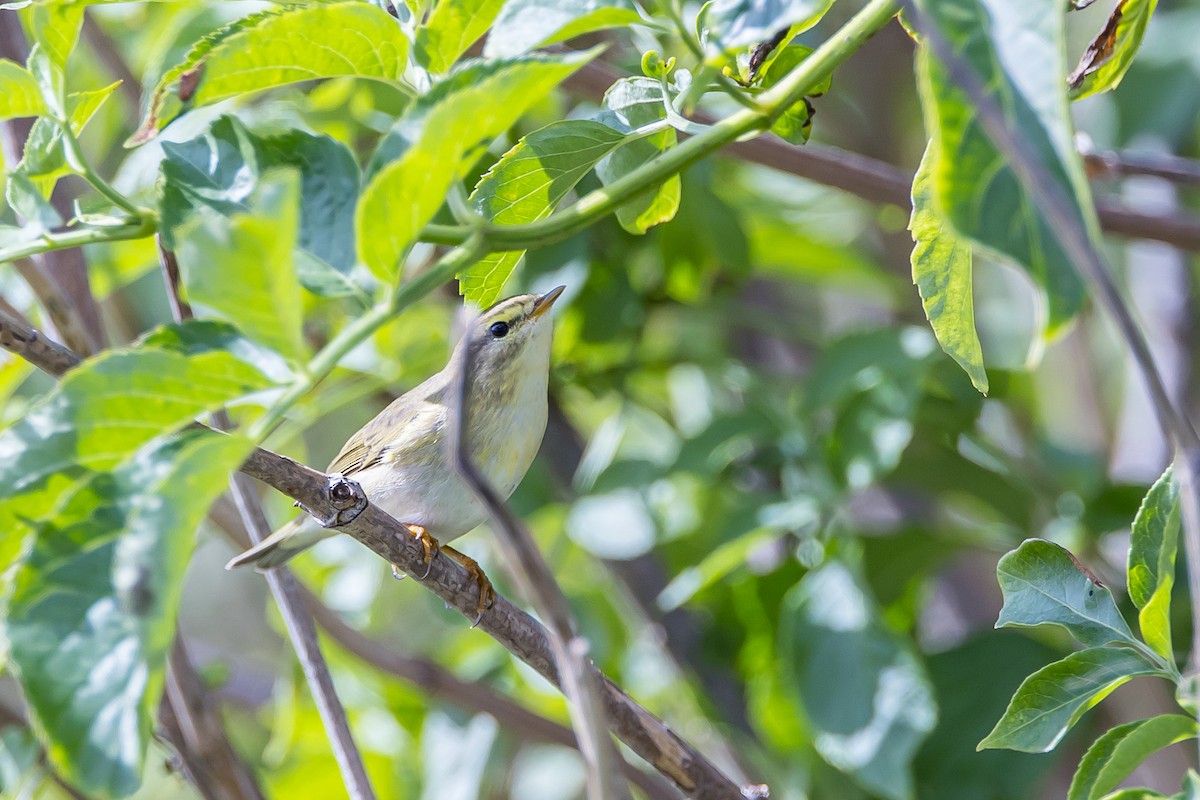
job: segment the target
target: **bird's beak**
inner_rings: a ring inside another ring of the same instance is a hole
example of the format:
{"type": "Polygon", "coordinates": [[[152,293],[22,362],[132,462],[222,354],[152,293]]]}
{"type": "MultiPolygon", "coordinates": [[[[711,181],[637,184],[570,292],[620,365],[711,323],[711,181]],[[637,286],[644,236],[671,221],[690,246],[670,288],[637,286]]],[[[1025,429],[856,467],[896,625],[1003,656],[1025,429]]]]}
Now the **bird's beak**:
{"type": "Polygon", "coordinates": [[[530,315],[531,318],[535,319],[550,309],[556,300],[567,287],[560,285],[541,296],[537,299],[530,315]]]}

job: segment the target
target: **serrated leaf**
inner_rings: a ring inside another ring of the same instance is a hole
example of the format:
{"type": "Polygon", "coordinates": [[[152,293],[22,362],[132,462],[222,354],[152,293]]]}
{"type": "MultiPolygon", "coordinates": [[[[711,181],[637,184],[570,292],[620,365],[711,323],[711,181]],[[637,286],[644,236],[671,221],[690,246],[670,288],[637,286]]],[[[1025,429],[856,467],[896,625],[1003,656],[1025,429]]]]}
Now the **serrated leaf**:
{"type": "Polygon", "coordinates": [[[439,73],[447,71],[461,55],[489,29],[504,4],[504,0],[439,0],[425,24],[417,30],[416,49],[418,57],[431,72],[439,73]]]}
{"type": "Polygon", "coordinates": [[[1174,743],[1197,736],[1197,724],[1195,719],[1181,715],[1171,714],[1157,716],[1129,723],[1112,728],[1094,742],[1082,759],[1071,783],[1067,800],[1098,800],[1119,785],[1151,754],[1174,743]]]}
{"type": "Polygon", "coordinates": [[[978,745],[978,749],[1003,748],[1034,753],[1051,751],[1084,713],[1118,687],[1134,677],[1145,676],[1171,677],[1130,648],[1101,646],[1073,653],[1029,676],[1017,690],[1003,716],[989,735],[978,745]]]}
{"type": "Polygon", "coordinates": [[[397,21],[381,8],[368,3],[350,2],[325,5],[297,6],[255,14],[232,23],[200,41],[180,64],[168,71],[156,86],[147,116],[131,141],[136,144],[154,137],[157,131],[185,110],[214,103],[227,98],[272,87],[319,78],[348,76],[398,81],[406,66],[408,43],[397,21]]]}
{"type": "MultiPolygon", "coordinates": [[[[481,178],[470,197],[471,203],[480,214],[498,224],[520,224],[532,222],[548,216],[558,204],[601,159],[625,141],[626,135],[604,124],[588,120],[564,120],[542,128],[524,137],[481,178]]],[[[492,253],[458,275],[460,291],[467,300],[485,308],[495,301],[524,251],[492,253]]]]}
{"type": "Polygon", "coordinates": [[[37,82],[32,74],[22,66],[7,59],[0,59],[0,119],[35,116],[45,113],[46,108],[37,82]]]}
{"type": "Polygon", "coordinates": [[[642,21],[636,7],[631,0],[507,0],[495,22],[484,48],[484,55],[488,57],[508,57],[520,55],[534,49],[570,39],[583,34],[609,28],[622,27],[642,21]]]}
{"type": "MultiPolygon", "coordinates": [[[[1003,155],[996,148],[982,127],[974,104],[925,45],[919,49],[918,79],[926,125],[936,152],[933,185],[937,204],[959,235],[1018,262],[1044,292],[1048,305],[1047,335],[1057,334],[1084,305],[1084,287],[1059,239],[1003,155]]],[[[1037,155],[1043,168],[1070,201],[1069,211],[1094,237],[1099,234],[1086,177],[1075,148],[1067,101],[1063,55],[1064,17],[1060,0],[1028,0],[1016,4],[1007,0],[919,0],[923,15],[938,27],[950,46],[971,66],[1010,125],[1037,155]]]]}
{"type": "Polygon", "coordinates": [[[1150,19],[1157,4],[1157,0],[1119,0],[1104,27],[1089,45],[1076,68],[1067,78],[1071,99],[1076,100],[1114,89],[1118,86],[1132,62],[1140,46],[1150,19]]]}
{"type": "Polygon", "coordinates": [[[307,352],[301,334],[300,287],[292,257],[298,230],[300,177],[294,170],[281,170],[264,175],[249,200],[250,211],[225,217],[209,212],[199,214],[177,231],[176,251],[188,299],[200,309],[233,323],[247,336],[298,362],[307,352]]]}
{"type": "Polygon", "coordinates": [[[301,183],[300,212],[295,271],[303,287],[323,296],[338,296],[363,292],[348,275],[355,262],[352,198],[358,195],[359,177],[356,160],[345,146],[330,138],[293,130],[261,137],[246,129],[234,116],[218,118],[204,134],[183,143],[163,143],[162,180],[159,187],[159,204],[164,242],[173,250],[178,230],[190,219],[207,208],[226,216],[250,211],[249,199],[266,173],[283,167],[299,170],[301,183]]]}
{"type": "Polygon", "coordinates": [[[448,75],[444,87],[437,87],[411,109],[383,141],[373,162],[376,170],[366,186],[356,210],[356,238],[360,259],[383,281],[393,282],[403,256],[423,227],[440,208],[453,182],[462,178],[474,159],[494,138],[509,128],[528,108],[597,54],[596,50],[562,56],[529,56],[503,61],[465,63],[448,75]]]}
{"type": "Polygon", "coordinates": [[[1062,627],[1083,644],[1094,647],[1112,642],[1139,645],[1117,608],[1110,591],[1089,573],[1084,570],[1067,550],[1046,540],[1030,539],[1001,558],[997,566],[997,575],[1004,597],[1004,603],[996,623],[997,628],[1009,626],[1032,627],[1047,624],[1062,627]]]}
{"type": "MultiPolygon", "coordinates": [[[[661,86],[657,80],[644,77],[633,77],[619,80],[606,91],[602,105],[604,112],[599,119],[627,133],[665,119],[666,113],[661,86]]],[[[677,174],[655,187],[651,187],[619,207],[616,212],[617,220],[626,231],[636,234],[645,233],[649,228],[672,219],[678,209],[681,195],[681,181],[677,174]]],[[[605,186],[613,183],[675,145],[678,137],[672,127],[660,132],[629,142],[601,160],[596,168],[596,174],[605,186]]]]}
{"type": "Polygon", "coordinates": [[[727,51],[741,48],[768,40],[778,31],[793,27],[792,36],[813,27],[825,14],[833,4],[833,0],[714,0],[708,5],[703,21],[712,43],[727,51]]]}
{"type": "Polygon", "coordinates": [[[920,743],[935,726],[937,711],[932,691],[918,659],[882,621],[878,609],[858,578],[844,565],[833,560],[808,573],[785,597],[780,635],[781,653],[793,688],[797,694],[813,732],[813,743],[823,758],[875,794],[893,800],[912,797],[911,761],[920,743]]]}
{"type": "Polygon", "coordinates": [[[97,472],[79,483],[38,521],[36,543],[17,576],[5,627],[15,670],[54,764],[84,791],[126,797],[138,788],[154,714],[161,695],[165,656],[175,629],[184,574],[194,543],[194,531],[213,500],[226,488],[228,475],[253,447],[249,440],[200,429],[153,439],[111,472],[97,472]]]}
{"type": "Polygon", "coordinates": [[[989,387],[980,344],[974,321],[974,300],[972,290],[972,256],[969,244],[959,238],[935,207],[932,183],[936,153],[931,144],[926,150],[914,179],[912,190],[913,209],[909,225],[915,244],[911,257],[913,280],[918,289],[926,316],[941,348],[964,369],[978,391],[986,395],[989,387]]]}
{"type": "Polygon", "coordinates": [[[1171,636],[1170,605],[1175,573],[1175,564],[1180,526],[1180,515],[1178,486],[1173,477],[1172,471],[1169,467],[1148,492],[1133,522],[1127,572],[1127,581],[1130,598],[1139,610],[1139,627],[1147,644],[1169,661],[1174,657],[1171,636]]]}

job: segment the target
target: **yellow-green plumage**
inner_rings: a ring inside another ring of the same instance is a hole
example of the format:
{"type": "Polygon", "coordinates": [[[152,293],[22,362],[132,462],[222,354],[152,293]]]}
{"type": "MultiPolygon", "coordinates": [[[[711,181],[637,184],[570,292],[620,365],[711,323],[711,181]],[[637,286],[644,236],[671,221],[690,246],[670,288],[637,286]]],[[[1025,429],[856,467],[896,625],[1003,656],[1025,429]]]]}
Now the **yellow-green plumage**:
{"type": "MultiPolygon", "coordinates": [[[[326,472],[340,473],[360,483],[369,500],[403,523],[422,526],[443,544],[465,534],[485,520],[486,513],[466,484],[454,473],[444,440],[457,381],[452,371],[460,362],[461,348],[472,347],[472,369],[467,392],[468,424],[466,435],[472,461],[501,496],[507,497],[522,479],[538,449],[546,426],[547,390],[552,322],[546,311],[562,291],[562,286],[545,295],[521,295],[499,302],[475,320],[459,342],[447,367],[393,402],[349,439],[326,472]],[[497,337],[498,325],[508,328],[504,335],[497,337]]],[[[276,566],[336,531],[325,529],[305,514],[228,563],[228,569],[252,562],[263,569],[276,566]]]]}

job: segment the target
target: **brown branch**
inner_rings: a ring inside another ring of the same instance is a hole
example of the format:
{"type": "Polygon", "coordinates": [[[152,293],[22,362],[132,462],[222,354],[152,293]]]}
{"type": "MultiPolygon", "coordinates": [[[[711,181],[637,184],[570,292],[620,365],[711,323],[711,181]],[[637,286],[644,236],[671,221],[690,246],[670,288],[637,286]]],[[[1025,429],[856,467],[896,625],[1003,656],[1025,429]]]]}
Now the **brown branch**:
{"type": "MultiPolygon", "coordinates": [[[[374,800],[375,796],[360,753],[354,741],[345,710],[338,696],[327,664],[321,651],[314,621],[305,609],[299,583],[293,574],[284,567],[266,572],[267,583],[279,609],[293,647],[297,654],[340,770],[345,787],[352,800],[374,800]]],[[[256,544],[271,534],[271,530],[259,499],[245,475],[234,475],[231,480],[230,491],[251,541],[256,544]]],[[[179,267],[174,254],[164,246],[160,235],[155,237],[166,289],[176,321],[181,322],[192,318],[192,309],[179,295],[179,267]]],[[[228,413],[222,410],[213,415],[214,427],[224,432],[232,428],[228,413]]]]}
{"type": "Polygon", "coordinates": [[[618,779],[616,768],[619,757],[606,728],[598,687],[598,670],[587,656],[588,642],[579,636],[570,606],[529,532],[473,463],[466,433],[470,412],[469,391],[474,373],[474,351],[465,337],[453,359],[457,367],[446,446],[453,459],[454,467],[487,510],[501,541],[501,548],[512,574],[521,590],[549,626],[549,639],[562,688],[569,701],[569,711],[586,768],[588,797],[594,800],[618,800],[629,797],[627,785],[618,779]]]}
{"type": "MultiPolygon", "coordinates": [[[[688,795],[702,800],[743,797],[738,787],[673,730],[635,702],[616,685],[602,676],[605,705],[609,716],[609,726],[623,742],[688,795]]],[[[389,563],[393,563],[469,619],[475,619],[477,591],[475,581],[461,565],[449,558],[435,558],[425,576],[424,551],[417,539],[388,514],[370,505],[339,529],[351,535],[389,563]]],[[[552,683],[559,684],[545,627],[498,593],[493,606],[483,614],[478,627],[552,683]]],[[[241,472],[258,479],[305,505],[319,517],[333,517],[341,510],[330,496],[328,476],[281,455],[257,448],[241,467],[241,472]]],[[[78,357],[58,344],[51,347],[52,357],[46,358],[48,347],[26,347],[26,343],[38,339],[28,327],[0,313],[0,329],[16,330],[18,334],[0,337],[0,345],[54,376],[61,376],[63,364],[78,363],[78,357]]]]}
{"type": "MultiPolygon", "coordinates": [[[[895,205],[905,210],[911,210],[912,173],[894,165],[831,146],[810,143],[804,146],[794,146],[769,134],[729,145],[722,152],[853,194],[871,202],[895,205]]],[[[1097,210],[1102,227],[1109,234],[1160,241],[1191,251],[1200,251],[1200,218],[1183,214],[1157,215],[1144,214],[1110,201],[1097,201],[1097,210]]],[[[571,75],[563,85],[597,101],[616,80],[626,76],[603,62],[592,61],[571,75]]],[[[702,113],[692,115],[697,122],[710,124],[715,120],[702,113]]],[[[1195,162],[1188,162],[1194,170],[1195,162]]]]}

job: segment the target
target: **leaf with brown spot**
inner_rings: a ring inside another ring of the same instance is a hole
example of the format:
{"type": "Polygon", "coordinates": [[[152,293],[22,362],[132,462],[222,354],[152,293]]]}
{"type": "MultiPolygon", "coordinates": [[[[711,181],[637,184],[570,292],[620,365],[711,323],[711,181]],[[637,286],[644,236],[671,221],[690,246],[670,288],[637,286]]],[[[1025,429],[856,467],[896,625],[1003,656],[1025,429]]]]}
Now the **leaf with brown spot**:
{"type": "Polygon", "coordinates": [[[1068,77],[1071,99],[1076,100],[1116,88],[1128,69],[1141,44],[1149,20],[1157,4],[1157,0],[1120,0],[1103,28],[1089,45],[1076,68],[1068,77]]]}

